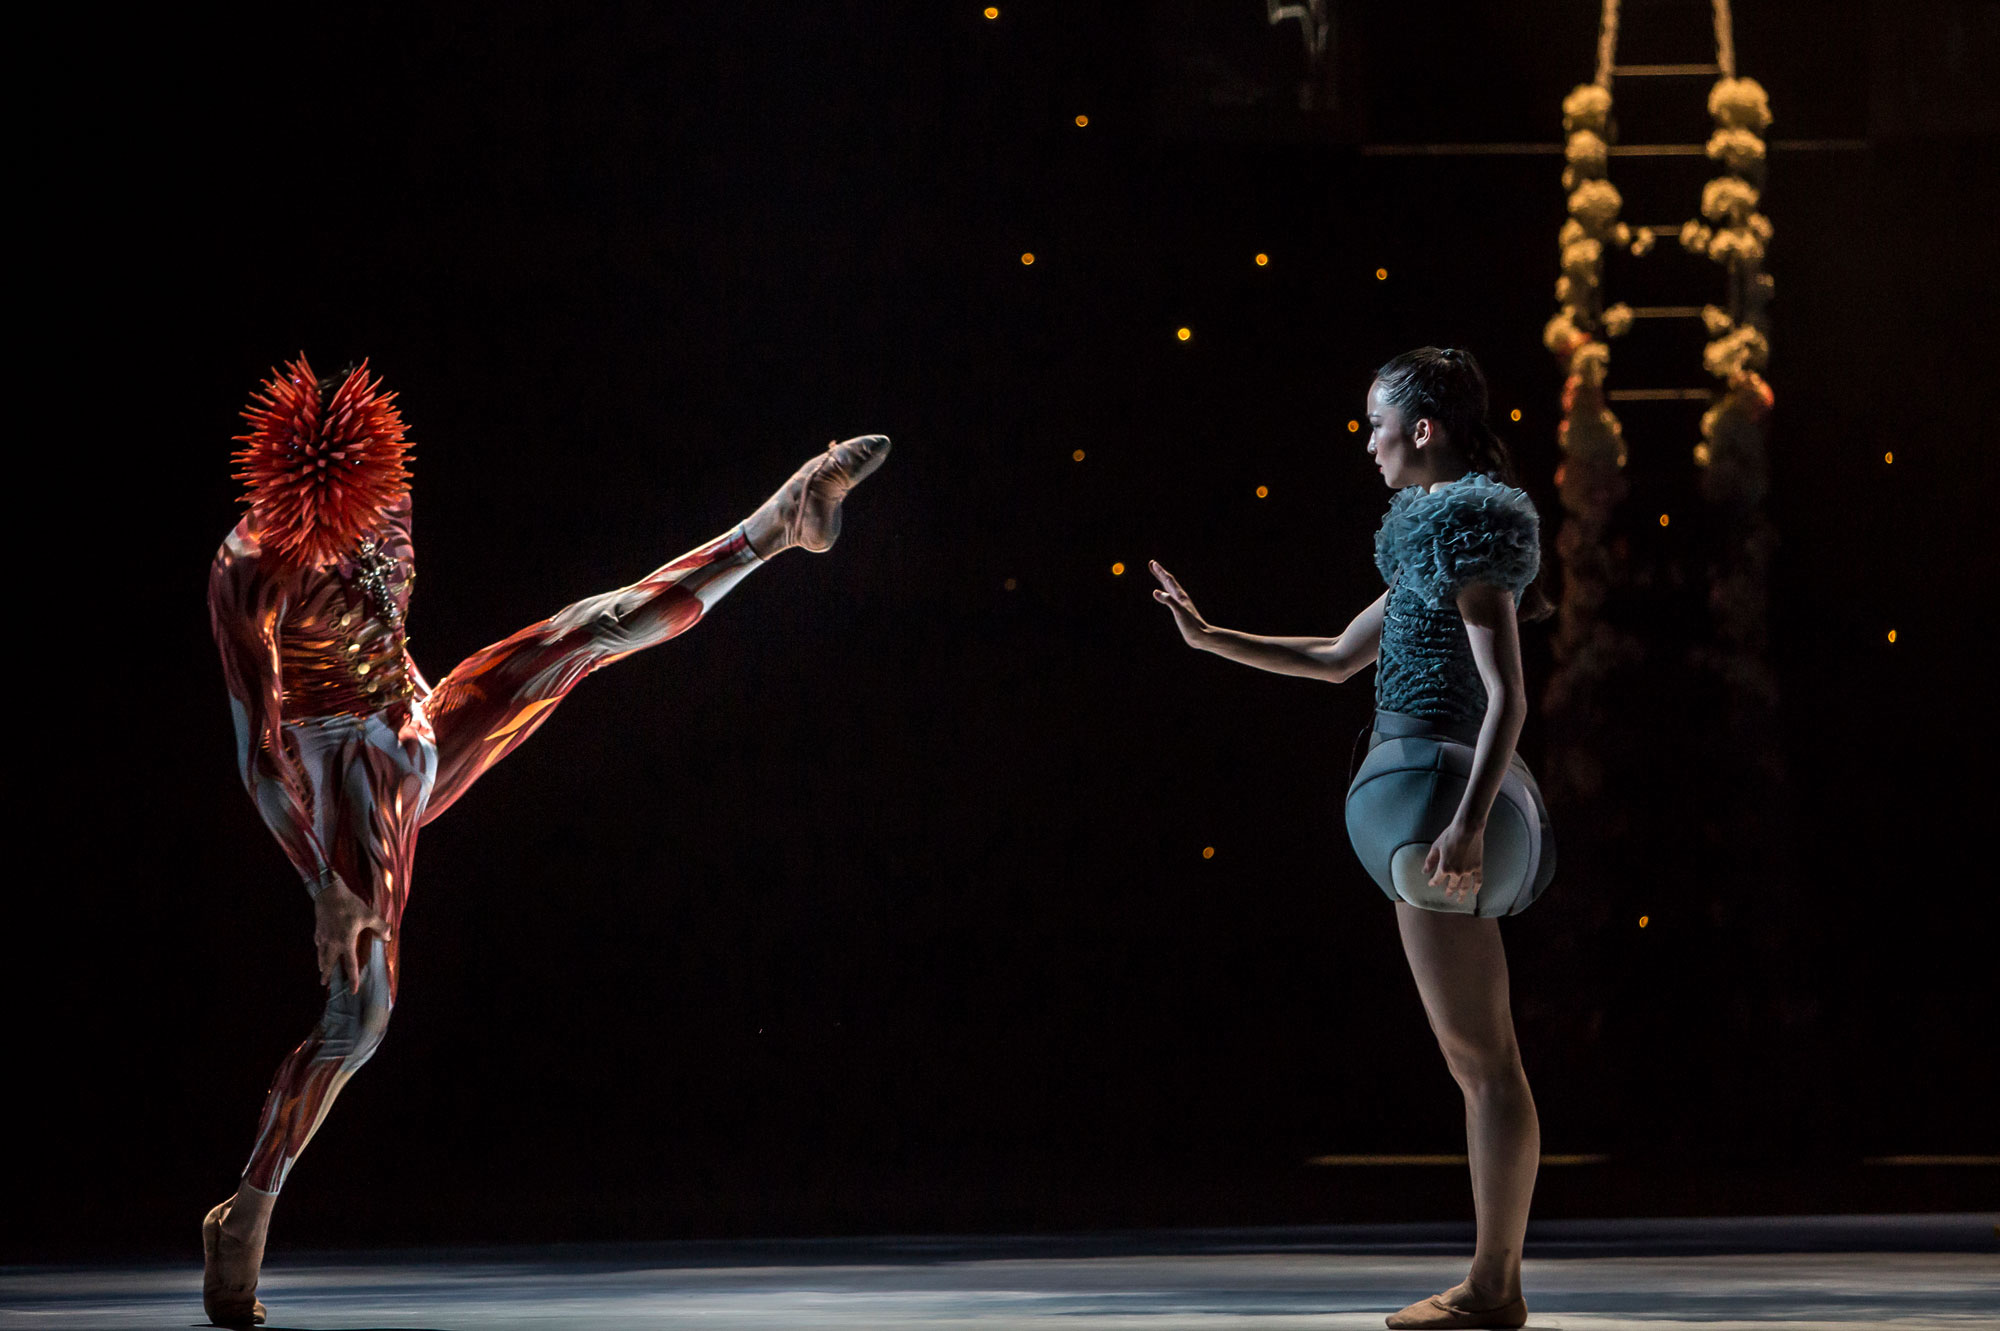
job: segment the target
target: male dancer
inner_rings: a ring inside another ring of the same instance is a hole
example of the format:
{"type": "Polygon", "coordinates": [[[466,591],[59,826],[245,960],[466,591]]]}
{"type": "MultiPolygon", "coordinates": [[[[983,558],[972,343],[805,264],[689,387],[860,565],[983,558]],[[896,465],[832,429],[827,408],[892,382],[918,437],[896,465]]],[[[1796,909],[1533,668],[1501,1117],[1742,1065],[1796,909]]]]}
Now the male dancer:
{"type": "Polygon", "coordinates": [[[393,399],[361,365],[336,386],[319,382],[302,355],[254,395],[237,459],[250,508],[216,554],[208,598],[238,736],[240,770],[254,804],[313,895],[319,971],[331,994],[317,1027],[277,1070],[239,1189],[204,1219],[204,1307],[215,1325],[262,1323],[265,1312],[255,1293],[270,1217],[283,1180],[346,1081],[379,1047],[396,997],[399,926],[408,897],[416,833],[542,724],[568,691],[592,670],[685,631],[757,565],[794,546],[824,553],[839,535],[843,497],[885,459],[890,441],[868,435],[828,446],[738,526],[624,588],[582,601],[469,657],[431,688],[405,650],[405,620],[414,574],[404,425],[393,399]]]}

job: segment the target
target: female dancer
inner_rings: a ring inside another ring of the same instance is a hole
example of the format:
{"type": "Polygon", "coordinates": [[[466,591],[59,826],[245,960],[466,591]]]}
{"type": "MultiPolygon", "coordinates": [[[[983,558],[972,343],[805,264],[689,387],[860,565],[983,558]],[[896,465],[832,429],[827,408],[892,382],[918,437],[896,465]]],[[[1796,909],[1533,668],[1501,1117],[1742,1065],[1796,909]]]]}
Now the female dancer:
{"type": "Polygon", "coordinates": [[[738,526],[624,588],[584,600],[471,656],[431,688],[406,651],[405,621],[414,571],[403,423],[392,399],[362,367],[323,386],[302,356],[265,384],[244,415],[251,427],[237,456],[250,510],[224,541],[212,567],[208,599],[238,737],[240,770],[253,802],[313,896],[319,973],[330,994],[318,1026],[277,1070],[239,1188],[204,1219],[204,1307],[215,1325],[241,1326],[264,1321],[256,1285],[276,1194],[345,1082],[376,1051],[398,990],[398,927],[407,902],[417,832],[539,727],[577,682],[603,665],[682,633],[756,567],[789,547],[827,551],[840,531],[842,499],[887,456],[889,440],[869,435],[828,446],[738,526]]]}
{"type": "MultiPolygon", "coordinates": [[[[1533,504],[1515,487],[1507,449],[1486,425],[1487,387],[1471,354],[1426,346],[1383,365],[1367,394],[1369,451],[1395,497],[1376,541],[1376,561],[1389,587],[1336,638],[1263,637],[1210,625],[1168,571],[1153,562],[1157,591],[1189,645],[1267,671],[1340,682],[1377,662],[1377,714],[1370,752],[1393,740],[1425,745],[1426,781],[1412,808],[1370,812],[1371,819],[1423,824],[1429,806],[1430,826],[1399,848],[1371,827],[1354,830],[1373,877],[1395,898],[1399,932],[1428,1017],[1464,1101],[1478,1240],[1466,1280],[1388,1317],[1390,1328],[1522,1327],[1526,1319],[1520,1273],[1523,1240],[1539,1158],[1539,1123],[1515,1039],[1506,962],[1495,915],[1521,910],[1545,884],[1554,862],[1539,797],[1513,751],[1527,712],[1516,617],[1541,618],[1548,603],[1529,587],[1539,567],[1538,524],[1533,504]],[[1505,785],[1510,796],[1499,816],[1530,830],[1508,843],[1507,865],[1498,865],[1488,844],[1489,818],[1505,785]],[[1455,744],[1459,781],[1443,779],[1455,744]]],[[[1353,813],[1372,764],[1365,766],[1349,804],[1353,813]]]]}

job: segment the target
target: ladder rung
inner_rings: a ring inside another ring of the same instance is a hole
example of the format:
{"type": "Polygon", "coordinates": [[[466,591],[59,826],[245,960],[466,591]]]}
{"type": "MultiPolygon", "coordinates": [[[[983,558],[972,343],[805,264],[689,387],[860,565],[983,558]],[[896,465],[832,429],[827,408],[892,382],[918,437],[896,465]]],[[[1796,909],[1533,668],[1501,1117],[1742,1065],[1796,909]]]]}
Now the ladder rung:
{"type": "Polygon", "coordinates": [[[1607,401],[1705,401],[1713,398],[1713,391],[1706,389],[1623,389],[1606,392],[1607,401]]]}
{"type": "MultiPolygon", "coordinates": [[[[1363,156],[1564,156],[1565,146],[1559,143],[1490,142],[1486,143],[1394,143],[1361,145],[1363,156]]],[[[1706,144],[1613,145],[1609,155],[1625,157],[1699,156],[1706,153],[1706,144]]],[[[1769,146],[1772,151],[1866,151],[1869,147],[1868,140],[1771,140],[1769,146]]]]}
{"type": "Polygon", "coordinates": [[[1630,313],[1635,318],[1700,318],[1704,307],[1696,306],[1644,306],[1631,308],[1630,313]]]}
{"type": "Polygon", "coordinates": [[[1655,77],[1719,75],[1722,68],[1716,64],[1636,64],[1632,65],[1613,65],[1612,70],[1613,77],[1655,77]]]}
{"type": "Polygon", "coordinates": [[[1361,150],[1364,156],[1442,156],[1465,155],[1516,155],[1561,156],[1565,154],[1565,145],[1558,143],[1493,143],[1377,144],[1364,145],[1361,150]]]}

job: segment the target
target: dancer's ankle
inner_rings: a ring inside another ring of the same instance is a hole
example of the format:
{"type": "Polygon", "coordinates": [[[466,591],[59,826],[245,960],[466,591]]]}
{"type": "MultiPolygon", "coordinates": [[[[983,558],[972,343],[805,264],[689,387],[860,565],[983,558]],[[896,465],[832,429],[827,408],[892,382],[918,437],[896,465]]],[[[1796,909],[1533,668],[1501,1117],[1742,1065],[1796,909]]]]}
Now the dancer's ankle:
{"type": "Polygon", "coordinates": [[[219,1228],[233,1243],[261,1245],[267,1233],[277,1194],[264,1192],[244,1184],[228,1201],[219,1220],[219,1228]]]}
{"type": "Polygon", "coordinates": [[[786,537],[787,514],[778,501],[777,495],[768,501],[740,524],[745,539],[753,553],[761,560],[768,561],[789,547],[786,537]]]}
{"type": "Polygon", "coordinates": [[[1451,1292],[1454,1301],[1468,1308],[1492,1308],[1508,1304],[1521,1297],[1522,1289],[1519,1271],[1517,1267],[1510,1273],[1487,1273],[1476,1271],[1469,1273],[1466,1279],[1451,1292]]]}

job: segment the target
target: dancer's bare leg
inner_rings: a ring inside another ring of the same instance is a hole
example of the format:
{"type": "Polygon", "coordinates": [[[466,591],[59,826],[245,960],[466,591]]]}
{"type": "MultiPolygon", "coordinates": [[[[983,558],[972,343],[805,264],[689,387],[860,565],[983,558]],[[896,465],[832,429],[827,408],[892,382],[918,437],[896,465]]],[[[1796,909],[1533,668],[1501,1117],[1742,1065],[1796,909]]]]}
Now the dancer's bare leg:
{"type": "MultiPolygon", "coordinates": [[[[1398,902],[1398,922],[1407,957],[1433,1031],[1465,1099],[1468,1144],[1476,1217],[1476,1250],[1467,1280],[1437,1298],[1461,1310],[1500,1309],[1521,1299],[1521,1257],[1540,1154],[1539,1121],[1520,1057],[1511,1011],[1507,964],[1496,920],[1429,911],[1398,902]]],[[[1391,1318],[1390,1325],[1424,1325],[1422,1302],[1391,1318]]]]}

